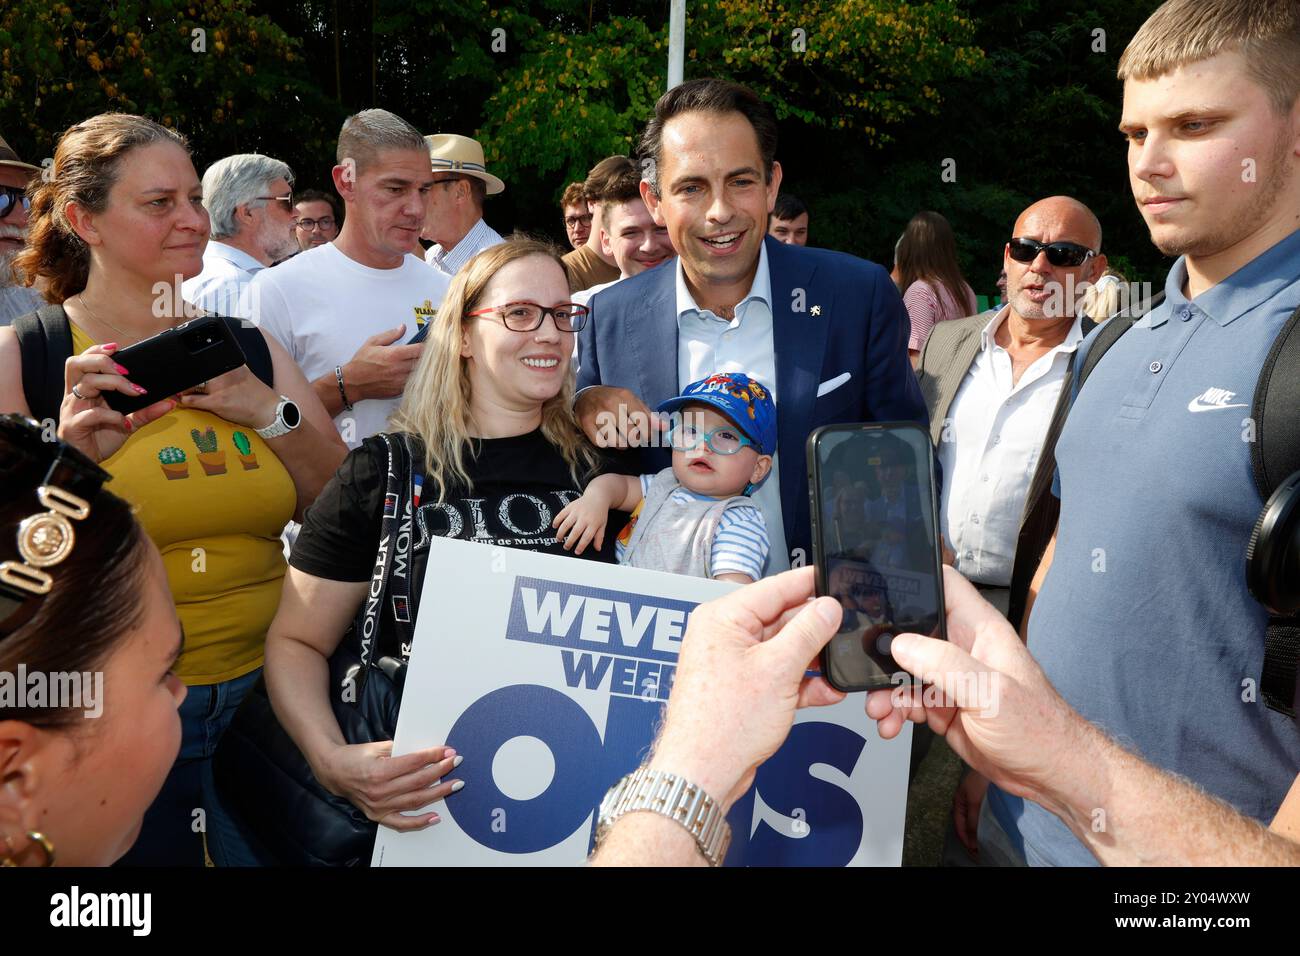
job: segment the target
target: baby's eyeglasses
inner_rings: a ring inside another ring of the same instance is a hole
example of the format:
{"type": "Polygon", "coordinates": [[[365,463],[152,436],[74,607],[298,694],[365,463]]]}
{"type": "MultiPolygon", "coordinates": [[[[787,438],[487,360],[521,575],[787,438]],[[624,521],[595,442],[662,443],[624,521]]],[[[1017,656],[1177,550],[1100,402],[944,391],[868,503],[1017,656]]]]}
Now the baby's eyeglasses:
{"type": "Polygon", "coordinates": [[[702,432],[694,426],[683,422],[673,424],[669,432],[669,443],[674,450],[687,451],[694,449],[702,442],[715,454],[727,456],[736,454],[745,446],[757,447],[756,443],[731,426],[721,426],[707,432],[702,432]]]}

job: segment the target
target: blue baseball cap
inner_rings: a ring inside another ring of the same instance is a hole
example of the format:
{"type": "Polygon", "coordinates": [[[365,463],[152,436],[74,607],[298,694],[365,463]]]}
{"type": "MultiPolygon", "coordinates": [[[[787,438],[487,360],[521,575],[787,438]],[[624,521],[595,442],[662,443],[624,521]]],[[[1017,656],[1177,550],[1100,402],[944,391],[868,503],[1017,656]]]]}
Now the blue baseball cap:
{"type": "Polygon", "coordinates": [[[700,403],[712,406],[724,414],[752,440],[758,445],[760,453],[770,455],[775,453],[777,445],[776,410],[768,389],[756,380],[742,373],[716,373],[706,378],[688,385],[679,396],[666,400],[657,407],[659,412],[671,413],[687,404],[700,403]]]}

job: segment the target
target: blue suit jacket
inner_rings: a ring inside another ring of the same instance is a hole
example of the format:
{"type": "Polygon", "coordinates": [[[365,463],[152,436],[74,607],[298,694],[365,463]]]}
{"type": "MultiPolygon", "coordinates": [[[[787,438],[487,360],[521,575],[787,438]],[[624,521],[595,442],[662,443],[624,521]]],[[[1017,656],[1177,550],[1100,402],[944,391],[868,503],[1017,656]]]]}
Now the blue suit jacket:
{"type": "MultiPolygon", "coordinates": [[[[882,266],[844,253],[784,244],[768,237],[766,242],[772,298],[781,497],[786,539],[793,556],[801,548],[804,563],[811,563],[811,525],[805,443],[809,432],[823,424],[877,421],[912,421],[928,428],[928,413],[906,349],[911,325],[896,287],[882,266]]],[[[592,317],[579,336],[579,388],[605,384],[630,389],[652,409],[690,383],[678,381],[678,334],[674,259],[597,294],[591,301],[592,317]]],[[[650,449],[645,452],[647,473],[670,466],[668,449],[650,449]]]]}

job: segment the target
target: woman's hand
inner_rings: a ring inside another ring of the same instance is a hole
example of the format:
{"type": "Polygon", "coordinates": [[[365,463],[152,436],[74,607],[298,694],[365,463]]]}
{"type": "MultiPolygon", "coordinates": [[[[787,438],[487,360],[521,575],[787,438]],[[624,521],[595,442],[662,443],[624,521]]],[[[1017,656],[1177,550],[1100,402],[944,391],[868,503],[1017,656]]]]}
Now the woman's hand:
{"type": "Polygon", "coordinates": [[[461,763],[462,759],[451,747],[434,747],[397,757],[392,756],[392,741],[385,741],[354,745],[337,745],[324,755],[319,763],[313,761],[313,770],[323,786],[332,793],[347,799],[364,812],[369,819],[399,831],[422,830],[440,821],[439,814],[431,812],[411,816],[403,812],[418,810],[461,789],[463,780],[443,781],[444,776],[461,763]]]}
{"type": "Polygon", "coordinates": [[[163,416],[176,407],[176,401],[165,399],[127,415],[113,411],[102,396],[106,392],[117,392],[133,397],[146,394],[145,389],[128,381],[129,370],[114,361],[112,355],[117,349],[116,342],[93,346],[82,353],[68,358],[65,363],[65,394],[60,407],[58,437],[97,462],[105,460],[119,450],[133,431],[163,416]]]}
{"type": "Polygon", "coordinates": [[[608,508],[605,502],[595,495],[586,494],[570,503],[554,518],[553,526],[558,529],[557,536],[565,550],[571,550],[579,556],[594,539],[597,551],[603,546],[603,537],[608,518],[608,508]]]}
{"type": "Polygon", "coordinates": [[[211,380],[196,389],[185,392],[179,398],[184,407],[207,411],[231,423],[254,429],[265,428],[274,423],[280,399],[279,395],[253,374],[246,365],[211,380]]]}

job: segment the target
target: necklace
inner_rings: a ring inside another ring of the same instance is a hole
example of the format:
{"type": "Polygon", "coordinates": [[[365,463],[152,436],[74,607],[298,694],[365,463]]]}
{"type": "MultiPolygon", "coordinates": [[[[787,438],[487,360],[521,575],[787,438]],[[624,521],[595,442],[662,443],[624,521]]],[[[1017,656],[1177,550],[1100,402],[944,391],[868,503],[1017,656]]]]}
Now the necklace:
{"type": "Polygon", "coordinates": [[[94,310],[90,308],[84,297],[84,292],[78,294],[77,297],[81,306],[94,321],[110,329],[123,337],[131,335],[106,320],[101,318],[94,310]]]}

